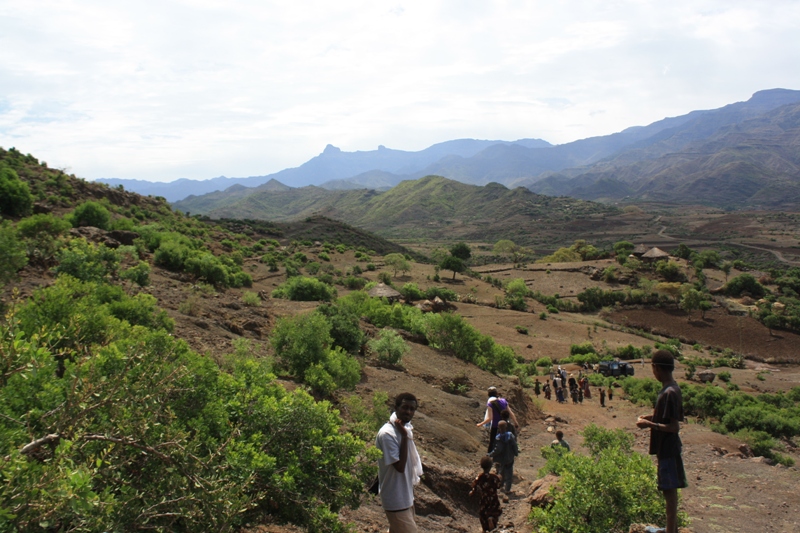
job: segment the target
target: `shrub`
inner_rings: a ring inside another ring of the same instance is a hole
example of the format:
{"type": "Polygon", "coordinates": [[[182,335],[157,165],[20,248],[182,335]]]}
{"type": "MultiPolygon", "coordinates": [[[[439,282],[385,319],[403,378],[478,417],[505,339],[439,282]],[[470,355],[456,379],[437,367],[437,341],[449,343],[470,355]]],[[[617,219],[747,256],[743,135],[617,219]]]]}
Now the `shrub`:
{"type": "Polygon", "coordinates": [[[550,357],[543,357],[536,360],[535,365],[537,367],[542,367],[547,368],[552,367],[553,363],[550,357]]]}
{"type": "Polygon", "coordinates": [[[405,300],[406,302],[410,303],[424,298],[425,294],[421,291],[416,283],[406,283],[399,291],[405,300]]]}
{"type": "Polygon", "coordinates": [[[591,342],[587,341],[580,344],[572,344],[570,348],[570,355],[583,354],[596,353],[596,349],[594,347],[591,342]]]}
{"type": "Polygon", "coordinates": [[[364,334],[359,326],[359,316],[350,310],[342,306],[326,303],[319,306],[316,311],[325,317],[330,325],[330,334],[334,345],[340,347],[349,353],[354,354],[358,353],[363,343],[364,338],[364,334]]]}
{"type": "Polygon", "coordinates": [[[379,333],[378,338],[372,340],[368,343],[370,348],[377,356],[378,360],[389,364],[396,365],[400,364],[403,356],[411,349],[400,335],[395,331],[388,329],[382,329],[379,333]]]}
{"type": "Polygon", "coordinates": [[[55,254],[59,245],[58,239],[72,227],[68,220],[51,214],[36,214],[19,221],[17,225],[17,233],[26,241],[28,254],[32,260],[41,263],[47,263],[55,254]]]}
{"type": "Polygon", "coordinates": [[[717,377],[722,381],[726,383],[730,382],[730,381],[732,377],[730,372],[726,371],[722,371],[717,374],[717,377]]]}
{"type": "Polygon", "coordinates": [[[300,277],[292,277],[273,291],[272,296],[276,298],[281,298],[296,301],[332,301],[336,296],[336,289],[314,278],[300,277]]]}
{"type": "Polygon", "coordinates": [[[359,290],[364,288],[367,282],[367,280],[363,278],[352,276],[348,276],[342,282],[345,287],[351,290],[359,290]]]}
{"type": "Polygon", "coordinates": [[[327,253],[323,252],[321,252],[318,254],[318,258],[322,261],[330,262],[330,257],[327,253]]]}
{"type": "Polygon", "coordinates": [[[137,265],[129,268],[120,273],[120,278],[130,281],[141,287],[149,286],[150,280],[150,275],[151,269],[148,263],[144,261],[139,261],[137,265]]]}
{"type": "Polygon", "coordinates": [[[449,302],[458,301],[458,294],[454,291],[446,288],[440,287],[431,287],[425,291],[424,295],[426,299],[432,300],[438,297],[444,301],[449,302]]]}
{"type": "Polygon", "coordinates": [[[0,224],[0,287],[9,281],[16,277],[18,271],[22,269],[27,263],[27,259],[24,246],[17,238],[17,233],[9,221],[2,221],[0,224]]]}
{"type": "Polygon", "coordinates": [[[107,208],[98,202],[91,201],[87,201],[79,204],[69,216],[70,221],[74,227],[91,226],[103,229],[108,229],[111,221],[111,216],[107,208]]]}
{"type": "Polygon", "coordinates": [[[261,299],[257,292],[250,291],[245,291],[242,295],[242,300],[245,306],[252,307],[257,307],[261,305],[261,299]]]}
{"type": "MultiPolygon", "coordinates": [[[[559,490],[555,492],[553,504],[547,509],[533,508],[530,517],[537,531],[544,533],[553,533],[565,531],[587,533],[606,533],[610,531],[627,531],[632,523],[663,523],[665,519],[663,499],[656,487],[656,468],[650,459],[631,450],[632,438],[621,430],[606,430],[590,424],[584,431],[584,444],[592,453],[591,457],[570,453],[561,453],[549,446],[542,449],[542,454],[548,462],[539,474],[553,472],[561,476],[559,490]]],[[[680,515],[680,522],[685,525],[685,516],[680,515]]]]}
{"type": "Polygon", "coordinates": [[[15,171],[4,163],[0,162],[0,215],[10,217],[26,216],[30,213],[33,203],[33,199],[28,186],[25,182],[21,181],[15,171]]]}
{"type": "Polygon", "coordinates": [[[67,274],[83,281],[103,281],[110,275],[116,274],[120,260],[119,254],[114,250],[102,245],[96,245],[83,239],[73,239],[68,246],[60,250],[57,255],[58,265],[54,270],[59,274],[67,274]]]}
{"type": "Polygon", "coordinates": [[[766,293],[766,289],[750,274],[746,273],[738,276],[732,279],[724,286],[723,290],[726,295],[738,297],[745,293],[747,293],[754,298],[762,298],[766,293]]]}

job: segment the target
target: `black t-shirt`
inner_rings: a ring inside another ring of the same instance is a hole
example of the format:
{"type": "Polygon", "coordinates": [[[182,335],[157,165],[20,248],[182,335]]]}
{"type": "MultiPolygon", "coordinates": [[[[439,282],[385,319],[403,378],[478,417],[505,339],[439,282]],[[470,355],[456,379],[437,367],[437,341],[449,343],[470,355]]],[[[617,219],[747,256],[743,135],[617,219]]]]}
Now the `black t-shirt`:
{"type": "MultiPolygon", "coordinates": [[[[664,387],[660,392],[657,399],[652,421],[659,424],[668,424],[673,418],[681,422],[684,418],[681,389],[676,383],[664,387]]],[[[660,458],[677,457],[681,455],[682,444],[678,433],[671,433],[651,428],[651,435],[649,453],[660,458]]]]}

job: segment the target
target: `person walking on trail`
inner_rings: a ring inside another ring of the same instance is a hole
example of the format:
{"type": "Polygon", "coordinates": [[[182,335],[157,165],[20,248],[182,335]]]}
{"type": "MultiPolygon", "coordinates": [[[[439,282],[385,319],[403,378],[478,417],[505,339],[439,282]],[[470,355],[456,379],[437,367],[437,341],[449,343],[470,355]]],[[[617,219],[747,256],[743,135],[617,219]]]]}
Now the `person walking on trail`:
{"type": "Polygon", "coordinates": [[[498,427],[498,433],[496,439],[497,444],[494,449],[489,455],[494,459],[503,480],[506,494],[510,493],[513,480],[513,469],[515,457],[519,454],[519,451],[516,439],[513,434],[509,431],[505,422],[501,421],[498,427]]]}
{"type": "Polygon", "coordinates": [[[551,444],[551,448],[558,448],[560,447],[564,449],[568,452],[571,451],[570,445],[568,443],[563,437],[564,436],[563,431],[559,430],[556,433],[556,438],[551,444]]]}
{"type": "Polygon", "coordinates": [[[520,427],[515,415],[504,398],[500,397],[496,387],[490,387],[488,390],[488,396],[487,407],[484,420],[475,425],[479,427],[490,424],[490,435],[488,447],[488,453],[494,449],[498,429],[498,424],[501,420],[501,413],[504,409],[508,409],[510,418],[516,427],[520,427]]]}
{"type": "Polygon", "coordinates": [[[401,393],[395,399],[395,411],[378,432],[375,445],[382,453],[382,457],[378,460],[379,480],[379,495],[388,520],[390,533],[414,533],[418,531],[415,521],[414,502],[414,487],[419,483],[422,472],[422,464],[413,439],[413,428],[411,421],[417,409],[418,403],[416,397],[410,393],[401,393]]]}
{"type": "Polygon", "coordinates": [[[679,435],[680,423],[684,418],[681,389],[673,377],[674,365],[674,357],[668,350],[657,350],[651,360],[654,377],[663,385],[658,395],[653,415],[640,416],[635,424],[640,428],[647,428],[651,430],[649,451],[650,455],[656,455],[658,464],[657,477],[658,489],[664,494],[666,509],[666,528],[648,528],[650,533],[678,533],[678,490],[688,486],[682,458],[682,444],[679,435]]]}
{"type": "Polygon", "coordinates": [[[545,383],[543,391],[544,391],[545,399],[550,401],[551,397],[551,387],[549,383],[545,383]]]}
{"type": "Polygon", "coordinates": [[[599,392],[600,400],[601,407],[605,407],[605,403],[606,393],[604,389],[603,388],[599,388],[599,392]]]}
{"type": "Polygon", "coordinates": [[[498,490],[502,487],[502,482],[500,478],[497,474],[490,473],[493,464],[492,457],[486,456],[481,459],[480,464],[483,471],[473,482],[469,494],[471,496],[477,494],[479,498],[479,517],[483,532],[492,531],[497,525],[499,517],[502,513],[498,496],[498,490]]]}
{"type": "Polygon", "coordinates": [[[534,392],[537,398],[538,398],[541,392],[541,388],[540,383],[538,380],[538,378],[536,378],[534,385],[534,392]]]}

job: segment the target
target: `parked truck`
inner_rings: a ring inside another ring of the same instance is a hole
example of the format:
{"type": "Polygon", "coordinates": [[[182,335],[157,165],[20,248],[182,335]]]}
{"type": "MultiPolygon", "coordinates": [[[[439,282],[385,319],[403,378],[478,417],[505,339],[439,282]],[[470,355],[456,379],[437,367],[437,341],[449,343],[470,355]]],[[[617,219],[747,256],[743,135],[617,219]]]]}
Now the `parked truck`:
{"type": "Polygon", "coordinates": [[[605,376],[634,376],[634,369],[633,365],[625,362],[615,361],[600,362],[598,372],[605,376]]]}

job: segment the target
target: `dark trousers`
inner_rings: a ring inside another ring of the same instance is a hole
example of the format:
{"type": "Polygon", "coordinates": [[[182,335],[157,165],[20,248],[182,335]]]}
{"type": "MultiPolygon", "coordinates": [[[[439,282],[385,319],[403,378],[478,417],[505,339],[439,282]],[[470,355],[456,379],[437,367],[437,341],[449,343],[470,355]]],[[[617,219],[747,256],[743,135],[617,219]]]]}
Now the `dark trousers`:
{"type": "Polygon", "coordinates": [[[490,433],[489,443],[488,448],[488,452],[486,453],[491,453],[493,450],[496,442],[497,430],[497,426],[491,426],[490,433]]]}

